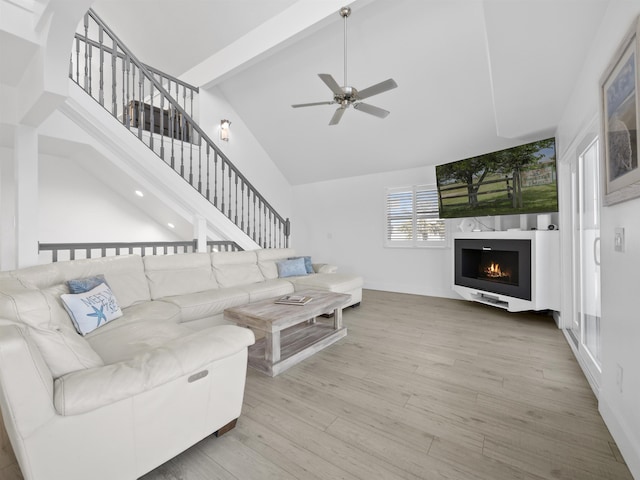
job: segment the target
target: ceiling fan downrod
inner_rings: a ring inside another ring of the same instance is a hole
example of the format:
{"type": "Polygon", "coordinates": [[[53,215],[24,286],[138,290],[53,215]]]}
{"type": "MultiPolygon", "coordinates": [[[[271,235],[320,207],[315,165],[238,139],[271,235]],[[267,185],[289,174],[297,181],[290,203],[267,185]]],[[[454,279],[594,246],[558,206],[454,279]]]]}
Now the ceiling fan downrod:
{"type": "Polygon", "coordinates": [[[339,12],[344,19],[344,81],[343,86],[345,87],[348,85],[347,80],[347,19],[351,13],[351,7],[342,7],[339,12]]]}

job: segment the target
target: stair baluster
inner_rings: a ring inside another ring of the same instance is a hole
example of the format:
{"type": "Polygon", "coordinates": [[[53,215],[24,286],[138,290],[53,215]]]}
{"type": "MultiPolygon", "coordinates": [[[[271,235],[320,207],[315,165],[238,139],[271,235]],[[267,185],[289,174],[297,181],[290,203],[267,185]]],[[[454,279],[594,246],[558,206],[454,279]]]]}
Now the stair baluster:
{"type": "Polygon", "coordinates": [[[101,25],[99,28],[99,44],[100,42],[99,51],[99,101],[100,105],[104,106],[104,52],[103,47],[104,43],[103,40],[103,29],[101,25]]]}
{"type": "Polygon", "coordinates": [[[69,77],[93,97],[97,91],[97,101],[128,129],[135,129],[136,136],[240,229],[262,247],[279,245],[288,246],[288,221],[279,215],[247,179],[236,168],[193,118],[194,99],[199,89],[140,62],[92,9],[84,17],[81,28],[75,36],[75,46],[70,56],[69,77]],[[117,99],[118,89],[117,82],[121,78],[121,101],[117,99]],[[99,55],[93,55],[93,48],[98,49],[99,55]],[[249,208],[253,196],[254,209],[249,208]],[[81,63],[84,59],[84,67],[81,73],[81,63]],[[247,208],[245,213],[245,187],[247,208]],[[84,46],[84,58],[80,54],[84,46]],[[111,75],[105,69],[111,68],[111,75]]]}

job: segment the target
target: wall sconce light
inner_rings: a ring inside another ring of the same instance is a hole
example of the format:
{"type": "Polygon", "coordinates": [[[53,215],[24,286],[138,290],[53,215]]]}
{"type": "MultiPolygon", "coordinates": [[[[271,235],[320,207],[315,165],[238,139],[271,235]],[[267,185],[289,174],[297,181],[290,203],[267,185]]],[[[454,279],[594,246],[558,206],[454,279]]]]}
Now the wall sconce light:
{"type": "Polygon", "coordinates": [[[220,139],[224,141],[229,141],[229,129],[231,122],[226,119],[222,119],[220,123],[220,139]]]}

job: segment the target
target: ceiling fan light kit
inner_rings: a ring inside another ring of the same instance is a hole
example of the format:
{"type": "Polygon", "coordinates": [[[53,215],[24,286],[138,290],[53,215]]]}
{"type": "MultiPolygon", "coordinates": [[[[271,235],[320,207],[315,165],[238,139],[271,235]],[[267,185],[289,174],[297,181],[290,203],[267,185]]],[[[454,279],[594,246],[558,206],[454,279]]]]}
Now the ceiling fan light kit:
{"type": "Polygon", "coordinates": [[[331,101],[296,104],[292,105],[293,108],[313,106],[339,104],[328,125],[334,125],[338,124],[347,108],[352,105],[354,109],[382,118],[388,116],[390,112],[381,108],[362,102],[366,98],[379,94],[397,87],[396,83],[392,78],[371,86],[360,91],[355,88],[348,85],[347,78],[347,19],[351,13],[350,7],[342,7],[339,12],[340,16],[344,18],[344,86],[340,86],[330,74],[318,74],[320,78],[328,87],[334,95],[331,101]]]}

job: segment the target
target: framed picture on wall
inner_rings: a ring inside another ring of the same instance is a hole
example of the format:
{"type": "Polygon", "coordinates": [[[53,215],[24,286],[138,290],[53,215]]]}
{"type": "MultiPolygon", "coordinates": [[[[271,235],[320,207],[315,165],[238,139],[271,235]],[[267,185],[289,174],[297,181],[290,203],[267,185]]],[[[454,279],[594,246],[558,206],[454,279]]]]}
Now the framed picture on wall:
{"type": "Polygon", "coordinates": [[[601,80],[602,126],[604,169],[604,206],[611,205],[640,196],[640,167],[638,162],[640,141],[638,133],[640,107],[639,109],[640,80],[638,60],[639,56],[640,18],[637,18],[632,27],[625,36],[601,80]]]}

